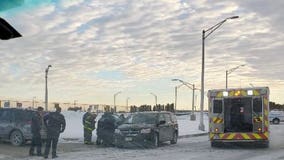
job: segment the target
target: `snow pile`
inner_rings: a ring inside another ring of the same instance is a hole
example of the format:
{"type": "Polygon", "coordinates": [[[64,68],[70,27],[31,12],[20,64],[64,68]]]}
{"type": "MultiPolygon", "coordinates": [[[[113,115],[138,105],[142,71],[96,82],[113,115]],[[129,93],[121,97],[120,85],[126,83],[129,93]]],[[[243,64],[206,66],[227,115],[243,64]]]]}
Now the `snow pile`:
{"type": "MultiPolygon", "coordinates": [[[[66,124],[66,128],[64,132],[60,135],[60,142],[83,142],[83,129],[82,118],[85,112],[64,111],[61,113],[65,116],[66,124]]],[[[199,115],[198,111],[196,114],[196,121],[190,121],[190,115],[177,116],[177,118],[179,126],[179,135],[188,135],[193,134],[204,133],[208,131],[208,116],[204,113],[204,118],[205,132],[198,130],[200,113],[199,115]]],[[[96,130],[94,130],[93,133],[93,138],[92,136],[93,142],[96,138],[96,130]]],[[[102,114],[99,114],[96,119],[98,121],[102,114]]]]}
{"type": "Polygon", "coordinates": [[[198,127],[200,123],[200,113],[199,112],[195,113],[196,117],[196,121],[191,121],[190,119],[190,115],[177,116],[178,123],[179,127],[179,135],[187,135],[203,133],[208,132],[208,118],[207,114],[204,114],[203,118],[204,118],[205,131],[202,131],[198,130],[198,127]]]}

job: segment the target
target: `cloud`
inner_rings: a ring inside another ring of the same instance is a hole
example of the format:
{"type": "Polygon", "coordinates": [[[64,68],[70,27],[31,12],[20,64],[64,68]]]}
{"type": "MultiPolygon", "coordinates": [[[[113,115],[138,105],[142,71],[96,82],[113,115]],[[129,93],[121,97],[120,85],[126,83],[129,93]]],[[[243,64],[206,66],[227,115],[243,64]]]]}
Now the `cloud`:
{"type": "MultiPolygon", "coordinates": [[[[247,64],[230,75],[229,84],[233,87],[245,87],[252,83],[258,86],[265,85],[272,86],[272,98],[279,94],[277,88],[283,88],[283,56],[281,52],[284,48],[281,16],[283,11],[280,6],[284,3],[278,0],[272,3],[264,1],[222,1],[214,2],[209,0],[195,1],[186,0],[160,1],[149,0],[141,1],[118,0],[99,2],[101,1],[77,0],[63,0],[56,2],[41,4],[36,8],[24,10],[19,14],[5,14],[5,18],[17,28],[25,37],[9,41],[0,42],[1,55],[0,60],[1,65],[0,74],[2,78],[1,95],[25,97],[31,97],[35,94],[43,95],[44,71],[48,64],[52,64],[49,74],[50,87],[53,92],[50,98],[63,101],[75,97],[81,101],[93,102],[92,97],[101,97],[95,101],[101,103],[110,103],[112,98],[103,98],[119,90],[128,90],[140,92],[139,85],[143,84],[146,94],[151,90],[151,84],[161,85],[158,93],[168,95],[167,91],[173,84],[170,79],[178,77],[200,86],[201,58],[201,31],[208,28],[227,17],[239,15],[239,19],[229,20],[206,39],[206,53],[205,66],[206,89],[219,88],[224,88],[225,76],[225,71],[241,64],[247,64]],[[105,79],[97,74],[103,71],[124,74],[124,79],[109,78],[105,79]],[[21,90],[32,90],[27,95],[14,89],[21,90]],[[168,79],[168,85],[164,83],[159,84],[159,80],[168,79]]],[[[160,100],[166,103],[170,97],[160,100]]],[[[137,101],[143,103],[142,97],[137,101]]]]}

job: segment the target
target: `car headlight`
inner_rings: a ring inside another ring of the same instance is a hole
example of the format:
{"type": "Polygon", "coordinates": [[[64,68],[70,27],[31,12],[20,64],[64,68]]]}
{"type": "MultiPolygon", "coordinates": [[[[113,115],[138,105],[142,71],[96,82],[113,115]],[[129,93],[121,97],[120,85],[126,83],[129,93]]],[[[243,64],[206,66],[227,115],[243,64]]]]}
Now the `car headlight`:
{"type": "Polygon", "coordinates": [[[141,132],[143,134],[151,133],[151,128],[146,128],[148,129],[142,129],[141,132]]]}
{"type": "Polygon", "coordinates": [[[121,131],[119,129],[115,129],[115,134],[121,134],[121,131]]]}

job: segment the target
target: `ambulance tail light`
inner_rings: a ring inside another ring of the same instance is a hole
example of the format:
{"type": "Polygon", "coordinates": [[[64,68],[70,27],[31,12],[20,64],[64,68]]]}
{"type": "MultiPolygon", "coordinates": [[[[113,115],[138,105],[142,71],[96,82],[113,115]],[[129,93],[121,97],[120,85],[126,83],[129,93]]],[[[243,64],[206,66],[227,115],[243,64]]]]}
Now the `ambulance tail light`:
{"type": "Polygon", "coordinates": [[[219,131],[219,128],[215,128],[214,131],[215,133],[219,133],[220,129],[219,131]]]}

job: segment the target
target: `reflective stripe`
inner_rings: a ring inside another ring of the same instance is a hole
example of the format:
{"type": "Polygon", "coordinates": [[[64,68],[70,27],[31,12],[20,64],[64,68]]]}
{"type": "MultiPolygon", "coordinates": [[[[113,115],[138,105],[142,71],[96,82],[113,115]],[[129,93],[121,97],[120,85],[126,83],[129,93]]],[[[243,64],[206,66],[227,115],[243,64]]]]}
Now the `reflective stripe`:
{"type": "Polygon", "coordinates": [[[232,134],[228,134],[230,135],[226,138],[229,139],[234,139],[232,138],[236,135],[233,133],[232,134]]]}
{"type": "Polygon", "coordinates": [[[85,120],[84,123],[91,124],[91,122],[85,120]]]}
{"type": "Polygon", "coordinates": [[[93,129],[88,127],[85,127],[84,125],[84,129],[86,129],[90,131],[93,131],[93,129]]]}
{"type": "Polygon", "coordinates": [[[253,90],[253,95],[255,96],[259,96],[260,94],[258,90],[253,90]]]}
{"type": "Polygon", "coordinates": [[[213,123],[223,123],[223,119],[218,117],[213,117],[213,123]]]}
{"type": "Polygon", "coordinates": [[[245,133],[241,133],[242,137],[245,139],[250,139],[250,137],[245,133]]]}
{"type": "Polygon", "coordinates": [[[257,139],[262,139],[258,134],[254,133],[253,136],[257,139]]]}
{"type": "Polygon", "coordinates": [[[212,140],[214,138],[214,134],[212,133],[210,133],[210,139],[212,140]]]}

